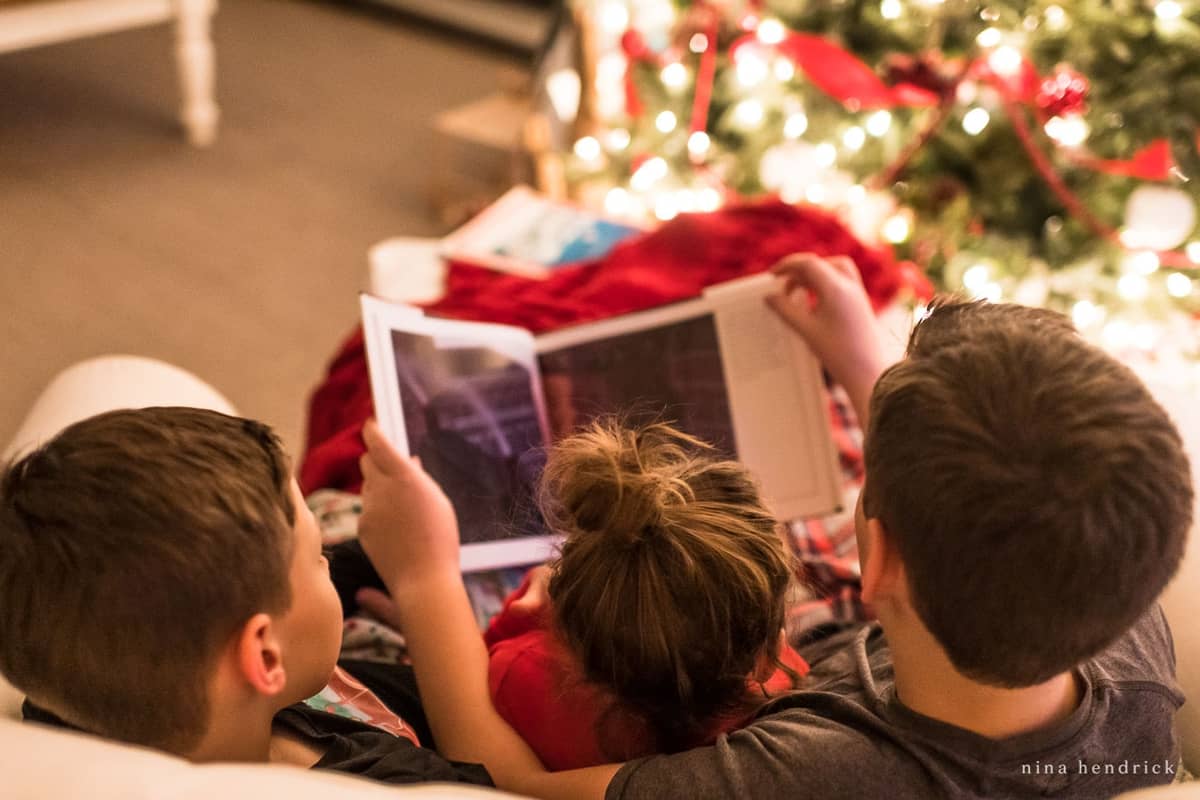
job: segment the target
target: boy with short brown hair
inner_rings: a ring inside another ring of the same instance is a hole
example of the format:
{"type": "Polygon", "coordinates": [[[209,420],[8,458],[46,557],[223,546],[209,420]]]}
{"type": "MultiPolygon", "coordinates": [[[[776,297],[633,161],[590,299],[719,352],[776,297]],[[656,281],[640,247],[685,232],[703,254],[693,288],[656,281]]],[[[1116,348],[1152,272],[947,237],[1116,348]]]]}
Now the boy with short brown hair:
{"type": "Polygon", "coordinates": [[[261,423],[188,407],[113,411],[76,423],[7,468],[0,480],[0,672],[29,696],[25,714],[32,719],[166,751],[196,761],[274,761],[354,773],[393,783],[433,780],[489,783],[486,772],[474,765],[453,765],[391,732],[303,705],[330,681],[340,649],[342,615],[314,517],[303,501],[277,437],[261,423]]]}

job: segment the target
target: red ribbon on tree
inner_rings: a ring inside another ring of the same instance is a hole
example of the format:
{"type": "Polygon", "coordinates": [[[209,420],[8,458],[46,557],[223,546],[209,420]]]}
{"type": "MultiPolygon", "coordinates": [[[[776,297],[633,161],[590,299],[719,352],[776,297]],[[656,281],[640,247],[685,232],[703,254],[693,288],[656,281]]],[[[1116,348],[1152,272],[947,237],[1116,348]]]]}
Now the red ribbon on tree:
{"type": "MultiPolygon", "coordinates": [[[[1005,111],[1022,146],[1039,175],[1068,211],[1099,236],[1120,246],[1124,246],[1117,231],[1097,217],[1080,197],[1069,188],[1040,147],[1028,122],[1026,108],[1032,109],[1035,120],[1043,127],[1048,120],[1044,104],[1037,101],[1043,84],[1041,80],[1029,81],[1029,76],[1036,78],[1037,73],[1031,62],[1023,57],[1019,69],[1014,75],[999,74],[982,58],[973,65],[971,72],[995,87],[1003,97],[1005,111]]],[[[1079,165],[1102,173],[1155,181],[1167,180],[1173,165],[1169,143],[1164,139],[1158,139],[1144,147],[1128,160],[1105,160],[1063,149],[1054,141],[1054,148],[1064,152],[1067,158],[1079,165]]],[[[1192,269],[1197,266],[1183,252],[1163,251],[1156,254],[1162,263],[1178,269],[1192,269]]]]}
{"type": "Polygon", "coordinates": [[[697,72],[690,129],[692,133],[705,131],[707,127],[707,116],[711,101],[716,71],[717,51],[718,17],[712,15],[704,33],[706,46],[700,55],[700,62],[697,72]]]}
{"type": "MultiPolygon", "coordinates": [[[[778,54],[785,57],[815,85],[832,98],[854,110],[887,109],[902,107],[928,107],[938,104],[938,96],[933,92],[910,83],[900,83],[892,86],[887,85],[858,57],[826,38],[815,35],[791,32],[779,44],[771,45],[778,54]]],[[[730,57],[736,63],[739,51],[749,46],[762,46],[755,35],[749,34],[736,40],[730,47],[730,57]]]]}

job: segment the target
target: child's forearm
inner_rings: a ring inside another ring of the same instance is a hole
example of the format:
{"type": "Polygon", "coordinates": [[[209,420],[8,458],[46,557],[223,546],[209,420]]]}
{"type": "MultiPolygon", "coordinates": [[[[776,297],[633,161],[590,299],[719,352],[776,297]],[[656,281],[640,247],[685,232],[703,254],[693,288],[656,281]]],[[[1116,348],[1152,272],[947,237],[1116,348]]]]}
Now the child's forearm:
{"type": "Polygon", "coordinates": [[[849,376],[842,380],[842,387],[845,391],[861,427],[865,430],[869,421],[869,411],[870,399],[876,382],[888,365],[880,358],[866,363],[859,364],[857,369],[849,376]]]}
{"type": "Polygon", "coordinates": [[[490,770],[512,768],[516,771],[542,771],[542,766],[530,749],[493,709],[487,685],[488,653],[480,635],[460,577],[447,575],[424,582],[418,586],[388,586],[400,615],[424,705],[442,755],[453,759],[484,762],[490,770]]]}
{"type": "Polygon", "coordinates": [[[457,760],[483,763],[499,787],[543,798],[601,798],[617,766],[548,774],[534,753],[493,708],[487,684],[488,655],[459,575],[445,575],[413,586],[388,586],[400,615],[425,710],[443,756],[457,760]]]}

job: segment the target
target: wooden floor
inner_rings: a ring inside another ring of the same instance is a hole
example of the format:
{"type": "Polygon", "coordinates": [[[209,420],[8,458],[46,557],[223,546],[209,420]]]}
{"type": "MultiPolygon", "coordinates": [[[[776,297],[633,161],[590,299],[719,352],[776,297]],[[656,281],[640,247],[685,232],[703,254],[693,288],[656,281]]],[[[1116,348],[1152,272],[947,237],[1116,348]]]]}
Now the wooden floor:
{"type": "Polygon", "coordinates": [[[431,176],[432,114],[492,91],[512,57],[342,6],[280,0],[222,2],[215,27],[222,120],[217,145],[207,152],[189,148],[173,121],[177,102],[170,30],[151,28],[0,56],[0,431],[0,450],[40,390],[56,372],[81,359],[103,353],[133,353],[164,359],[194,372],[221,389],[243,413],[273,423],[294,451],[302,445],[306,399],[335,347],[356,321],[357,292],[365,284],[367,247],[388,236],[442,234],[425,196],[431,176]]]}

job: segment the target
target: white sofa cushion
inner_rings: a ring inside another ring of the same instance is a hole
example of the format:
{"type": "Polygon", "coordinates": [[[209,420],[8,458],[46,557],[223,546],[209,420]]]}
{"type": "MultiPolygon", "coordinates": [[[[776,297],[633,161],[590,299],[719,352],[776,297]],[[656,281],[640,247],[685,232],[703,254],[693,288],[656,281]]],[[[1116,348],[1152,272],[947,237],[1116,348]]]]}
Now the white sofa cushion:
{"type": "Polygon", "coordinates": [[[290,800],[384,800],[388,798],[484,798],[513,797],[498,792],[454,785],[387,786],[345,775],[272,765],[198,765],[150,750],[119,745],[93,737],[0,718],[0,749],[6,764],[20,767],[5,770],[3,796],[8,800],[30,800],[86,798],[92,800],[258,800],[278,797],[290,800]]]}

